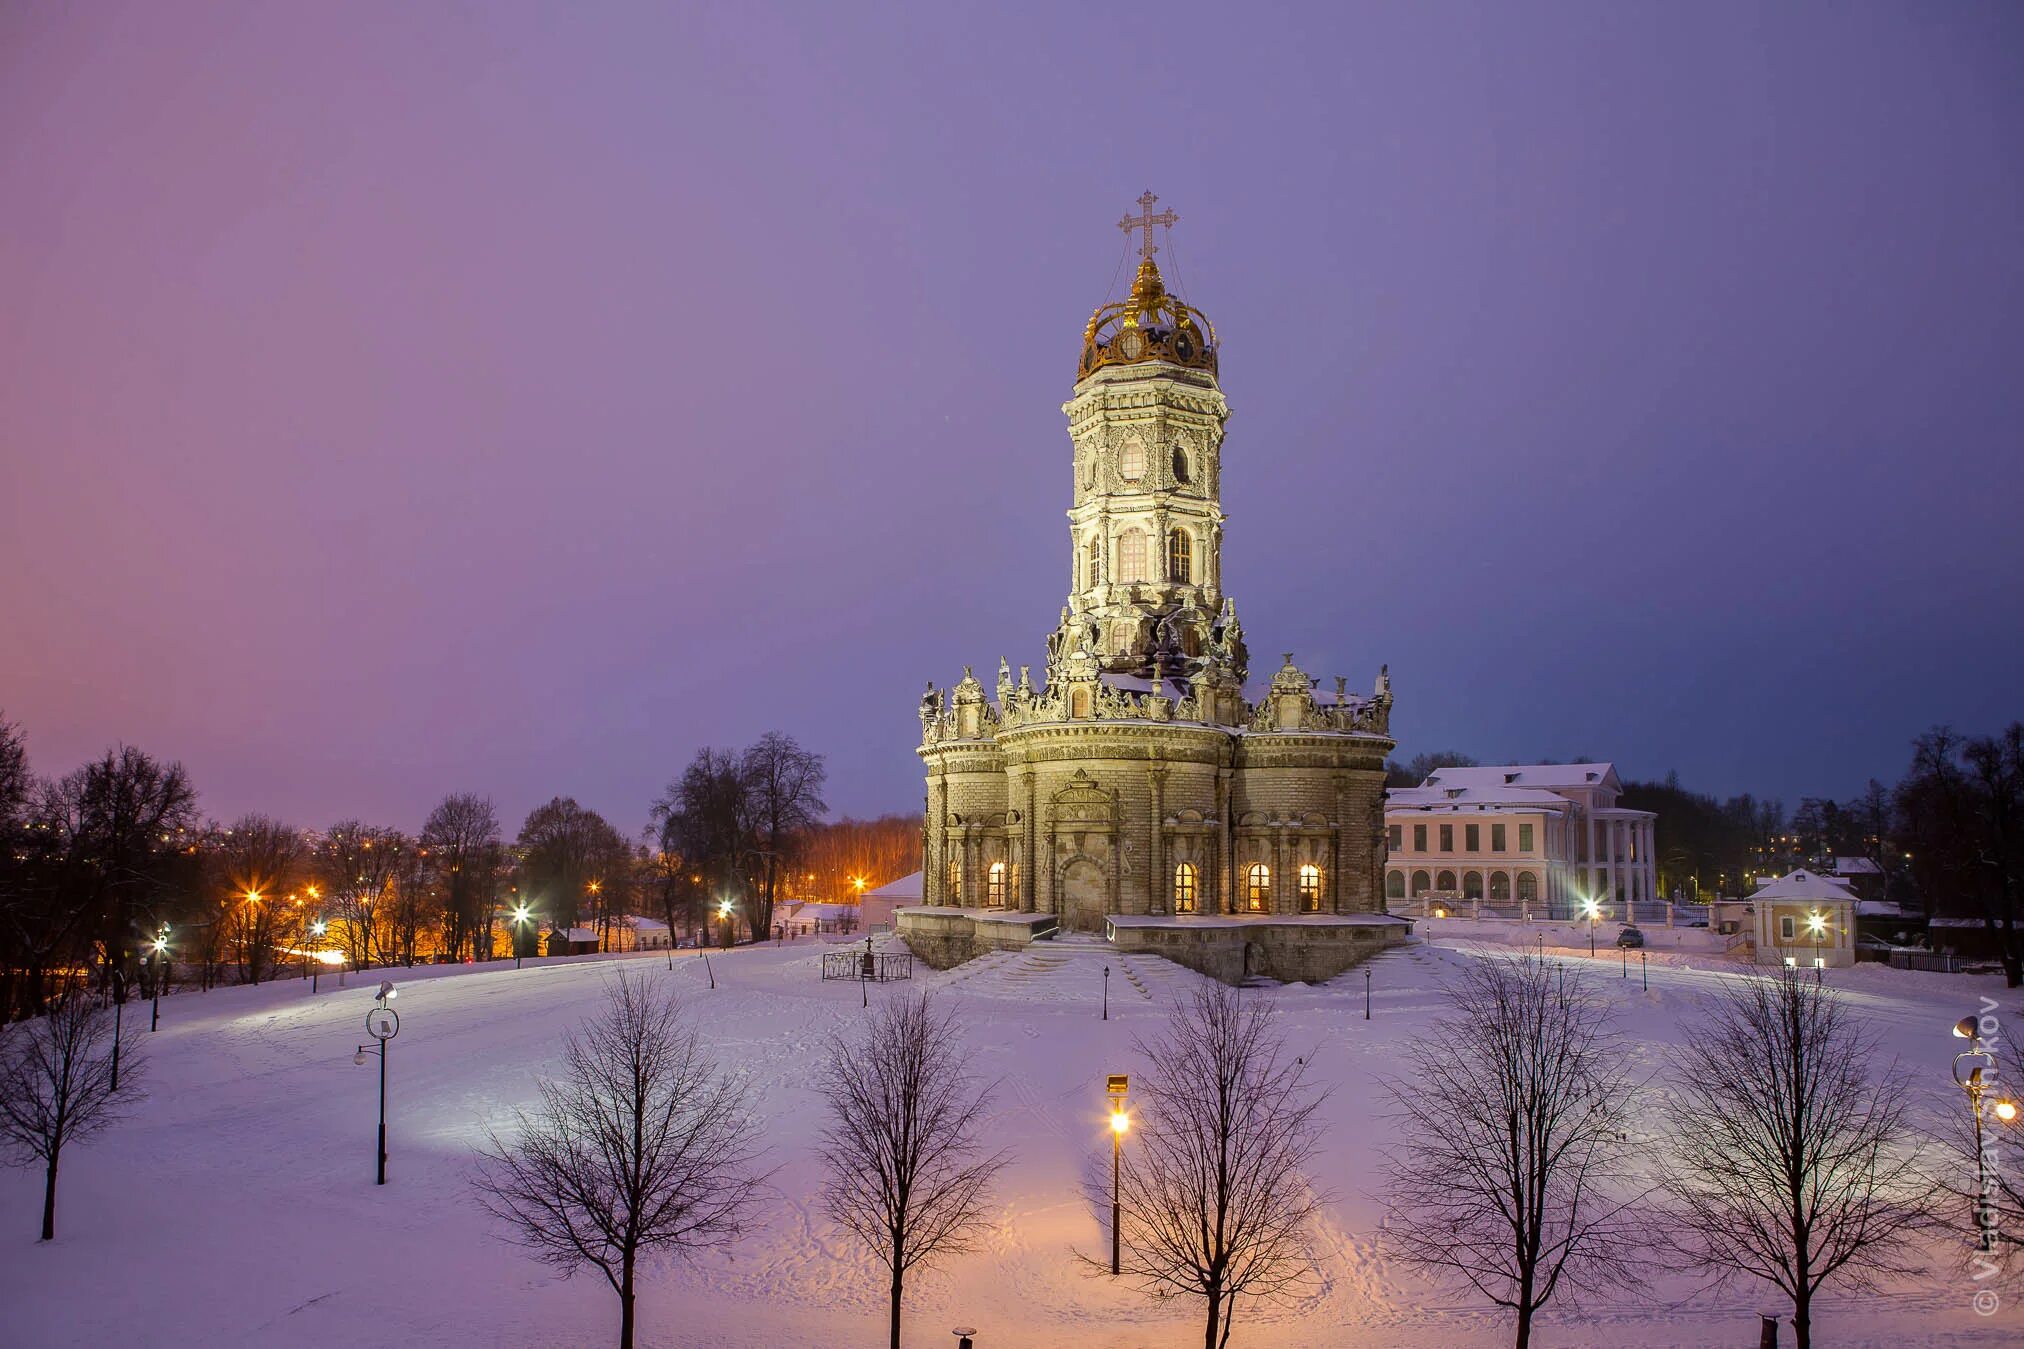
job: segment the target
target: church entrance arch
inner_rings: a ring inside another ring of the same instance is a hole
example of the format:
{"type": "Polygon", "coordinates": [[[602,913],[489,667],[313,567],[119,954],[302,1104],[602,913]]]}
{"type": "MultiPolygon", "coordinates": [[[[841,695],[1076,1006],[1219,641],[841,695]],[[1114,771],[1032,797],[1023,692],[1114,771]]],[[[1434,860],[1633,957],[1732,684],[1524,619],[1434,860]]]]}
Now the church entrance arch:
{"type": "Polygon", "coordinates": [[[1062,890],[1061,923],[1064,928],[1074,931],[1101,933],[1104,927],[1106,886],[1104,874],[1096,863],[1086,858],[1070,861],[1064,868],[1061,876],[1062,890]]]}

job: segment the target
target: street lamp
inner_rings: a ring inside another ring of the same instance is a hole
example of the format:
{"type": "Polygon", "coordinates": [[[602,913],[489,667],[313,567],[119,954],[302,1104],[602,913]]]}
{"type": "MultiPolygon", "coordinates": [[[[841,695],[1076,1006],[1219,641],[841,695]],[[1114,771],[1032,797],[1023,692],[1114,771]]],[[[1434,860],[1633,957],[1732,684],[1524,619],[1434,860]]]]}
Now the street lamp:
{"type": "Polygon", "coordinates": [[[1103,968],[1103,985],[1102,1014],[1101,1019],[1107,1021],[1108,982],[1110,977],[1110,967],[1106,964],[1103,968]]]}
{"type": "Polygon", "coordinates": [[[364,1066],[369,1053],[377,1054],[380,1062],[379,1083],[379,1115],[376,1156],[376,1184],[385,1185],[387,1156],[386,1129],[387,1055],[388,1043],[399,1032],[399,1016],[389,1004],[398,993],[390,979],[381,983],[374,1007],[366,1014],[365,1027],[375,1043],[373,1047],[360,1044],[354,1057],[354,1064],[364,1066]]]}
{"type": "Polygon", "coordinates": [[[310,930],[315,939],[314,959],[310,962],[311,966],[312,991],[313,995],[318,992],[320,984],[320,971],[324,946],[324,939],[327,933],[327,923],[321,919],[317,919],[310,926],[310,930]]]}
{"type": "Polygon", "coordinates": [[[516,969],[520,969],[524,950],[524,939],[523,928],[529,917],[529,909],[523,904],[516,907],[513,914],[516,969]]]}
{"type": "Polygon", "coordinates": [[[732,917],[733,909],[732,901],[728,898],[721,898],[718,907],[719,916],[724,922],[725,943],[727,950],[735,945],[732,917]]]}
{"type": "MultiPolygon", "coordinates": [[[[1973,1119],[1977,1173],[1976,1199],[1973,1210],[1979,1249],[1985,1252],[1995,1249],[1996,1239],[1994,1207],[1990,1200],[1990,1183],[1983,1141],[1983,1098],[1991,1086],[1983,1074],[1996,1066],[1995,1056],[1980,1037],[1978,1018],[1972,1015],[1959,1020],[1953,1028],[1953,1035],[1970,1041],[1970,1048],[1955,1056],[1952,1067],[1953,1078],[1968,1094],[1973,1119]],[[1962,1062],[1970,1059],[1983,1060],[1963,1075],[1962,1062]]],[[[2019,1106],[2006,1099],[1998,1099],[1991,1109],[2001,1123],[2010,1124],[2018,1118],[2019,1106]]]]}
{"type": "Polygon", "coordinates": [[[1126,1109],[1128,1086],[1128,1074],[1113,1074],[1108,1076],[1107,1089],[1113,1105],[1110,1120],[1113,1142],[1113,1174],[1111,1228],[1112,1234],[1111,1273],[1116,1276],[1120,1272],[1121,1234],[1120,1170],[1121,1142],[1130,1125],[1130,1117],[1126,1109]]]}
{"type": "Polygon", "coordinates": [[[1583,901],[1587,918],[1590,924],[1590,942],[1592,959],[1596,954],[1596,925],[1600,916],[1600,909],[1598,904],[1592,897],[1583,901]]]}
{"type": "Polygon", "coordinates": [[[1820,952],[1820,945],[1826,922],[1825,916],[1816,909],[1808,915],[1807,921],[1816,951],[1814,965],[1817,985],[1821,982],[1823,964],[1820,952]]]}
{"type": "Polygon", "coordinates": [[[151,953],[155,965],[150,1032],[158,1031],[160,998],[164,961],[167,948],[168,926],[164,925],[152,944],[151,953]]]}

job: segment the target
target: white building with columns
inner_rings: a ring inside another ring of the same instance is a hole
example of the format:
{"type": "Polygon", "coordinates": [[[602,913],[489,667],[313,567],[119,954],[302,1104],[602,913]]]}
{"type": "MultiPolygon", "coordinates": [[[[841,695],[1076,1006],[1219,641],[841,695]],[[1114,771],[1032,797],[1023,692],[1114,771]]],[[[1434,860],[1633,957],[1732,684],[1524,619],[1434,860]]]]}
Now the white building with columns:
{"type": "Polygon", "coordinates": [[[1616,806],[1624,786],[1611,763],[1443,767],[1418,787],[1393,789],[1386,794],[1387,853],[1386,890],[1387,899],[1436,898],[1479,900],[1552,914],[1572,914],[1590,898],[1606,905],[1658,901],[1655,859],[1655,814],[1616,806]]]}

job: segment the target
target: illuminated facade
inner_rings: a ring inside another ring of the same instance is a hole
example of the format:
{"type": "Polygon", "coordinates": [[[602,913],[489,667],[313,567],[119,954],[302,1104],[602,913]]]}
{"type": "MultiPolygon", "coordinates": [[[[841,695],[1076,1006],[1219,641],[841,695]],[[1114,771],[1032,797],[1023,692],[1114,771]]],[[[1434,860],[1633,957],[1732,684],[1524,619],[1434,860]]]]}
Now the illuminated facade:
{"type": "MultiPolygon", "coordinates": [[[[1339,678],[1330,701],[1288,655],[1258,702],[1247,701],[1248,652],[1234,603],[1222,589],[1221,456],[1228,410],[1219,383],[1219,346],[1208,318],[1164,289],[1149,233],[1129,298],[1099,308],[1086,327],[1068,418],[1073,493],[1067,515],[1068,597],[1048,642],[1044,679],[1000,661],[991,692],[969,671],[947,692],[930,686],[920,705],[927,802],[924,830],[924,904],[931,908],[1052,916],[1062,928],[1157,944],[1173,933],[1125,937],[1156,926],[1256,921],[1373,918],[1383,911],[1383,780],[1392,692],[1382,671],[1369,693],[1352,694],[1339,678]]],[[[1307,970],[1315,964],[1282,933],[1247,956],[1244,969],[1307,970]]],[[[1386,918],[1339,942],[1401,939],[1406,924],[1386,918]]]]}

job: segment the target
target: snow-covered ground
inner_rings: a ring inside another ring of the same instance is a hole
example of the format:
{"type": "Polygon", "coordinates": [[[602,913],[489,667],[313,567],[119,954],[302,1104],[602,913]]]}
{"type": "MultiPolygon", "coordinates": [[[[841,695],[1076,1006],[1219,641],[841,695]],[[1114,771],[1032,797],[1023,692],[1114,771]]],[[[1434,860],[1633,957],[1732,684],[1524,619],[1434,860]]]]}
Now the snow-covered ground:
{"type": "MultiPolygon", "coordinates": [[[[65,1156],[55,1243],[36,1243],[40,1173],[0,1171],[0,1345],[546,1346],[609,1343],[616,1333],[616,1302],[594,1271],[565,1282],[506,1242],[474,1202],[465,1179],[481,1125],[532,1099],[535,1080],[554,1062],[560,1033],[591,1010],[616,959],[661,966],[658,954],[394,973],[403,1028],[391,1051],[390,1184],[371,1183],[377,1067],[352,1064],[377,976],[325,981],[320,995],[298,982],[171,997],[149,1042],[151,1096],[128,1123],[65,1156]]],[[[975,1066],[1002,1083],[990,1131],[1018,1152],[999,1189],[995,1229],[985,1248],[917,1278],[908,1306],[908,1343],[949,1346],[952,1325],[977,1326],[979,1348],[1165,1346],[1199,1339],[1194,1303],[1154,1303],[1076,1258],[1103,1253],[1103,1234],[1078,1193],[1079,1175],[1106,1150],[1104,1074],[1137,1069],[1128,1045],[1196,975],[1158,960],[1068,946],[996,955],[918,980],[961,1010],[975,1066]],[[1111,964],[1110,1021],[1099,1021],[1103,963],[1111,964]]],[[[884,1288],[870,1261],[813,1210],[823,1160],[811,1147],[821,1107],[810,1085],[827,1033],[861,1018],[858,985],[820,982],[817,943],[715,954],[716,990],[693,953],[678,954],[672,974],[726,1058],[758,1086],[778,1171],[758,1227],[733,1253],[648,1270],[639,1300],[644,1346],[839,1346],[883,1344],[884,1288]]],[[[1295,1309],[1242,1306],[1234,1346],[1476,1346],[1509,1342],[1503,1321],[1455,1293],[1427,1289],[1380,1254],[1374,1160],[1388,1133],[1373,1085],[1379,1073],[1411,1073],[1402,1042],[1442,1012],[1442,973],[1495,947],[1443,942],[1390,951],[1371,964],[1374,1018],[1366,1022],[1361,969],[1322,987],[1259,990],[1284,1008],[1286,1033],[1332,1087],[1322,1181],[1337,1194],[1322,1232],[1324,1285],[1295,1309]]],[[[1671,1303],[1686,1291],[1662,1279],[1548,1313],[1540,1339],[1547,1345],[1754,1345],[1761,1291],[1671,1303]]],[[[1950,1023],[2001,992],[1998,980],[1863,968],[1829,974],[1949,1109],[1950,1023]]],[[[2019,1308],[1976,1317],[1965,1280],[1945,1273],[1877,1300],[1830,1299],[1815,1312],[1823,1345],[2015,1345],[2024,1329],[2019,1308]]],[[[1695,998],[1738,970],[1718,959],[1652,955],[1649,994],[1611,951],[1591,964],[1584,948],[1560,953],[1602,980],[1636,1033],[1642,1066],[1661,1073],[1695,998]]],[[[869,990],[875,1000],[909,991],[897,984],[869,990]]]]}

